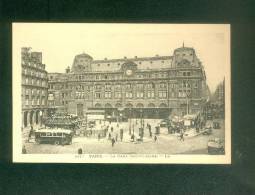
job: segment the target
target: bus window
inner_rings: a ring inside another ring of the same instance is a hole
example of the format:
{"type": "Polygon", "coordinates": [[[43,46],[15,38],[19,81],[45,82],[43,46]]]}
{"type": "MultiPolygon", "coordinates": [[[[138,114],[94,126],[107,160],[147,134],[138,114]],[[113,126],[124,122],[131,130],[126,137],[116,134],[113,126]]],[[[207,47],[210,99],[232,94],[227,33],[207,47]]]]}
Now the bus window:
{"type": "Polygon", "coordinates": [[[46,136],[46,133],[41,133],[40,136],[46,136]]]}
{"type": "Polygon", "coordinates": [[[52,134],[49,132],[46,133],[47,136],[51,136],[52,134]]]}
{"type": "Polygon", "coordinates": [[[57,136],[62,136],[62,133],[57,133],[57,136]]]}
{"type": "Polygon", "coordinates": [[[56,133],[53,133],[53,136],[56,136],[56,133]]]}

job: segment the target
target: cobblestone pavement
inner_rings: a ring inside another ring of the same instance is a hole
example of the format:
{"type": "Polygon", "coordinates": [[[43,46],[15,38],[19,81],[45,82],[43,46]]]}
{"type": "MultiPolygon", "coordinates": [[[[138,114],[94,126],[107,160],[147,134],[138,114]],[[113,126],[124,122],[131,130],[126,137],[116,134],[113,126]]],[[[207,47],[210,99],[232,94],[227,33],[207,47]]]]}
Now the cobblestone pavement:
{"type": "MultiPolygon", "coordinates": [[[[129,123],[123,123],[120,125],[124,130],[124,137],[121,143],[119,139],[115,144],[113,148],[110,141],[106,137],[99,140],[96,138],[78,137],[74,137],[72,145],[66,145],[64,146],[48,144],[24,143],[27,151],[27,153],[50,154],[64,154],[77,153],[78,149],[82,147],[83,153],[107,154],[110,153],[141,154],[203,154],[207,154],[207,143],[210,138],[218,137],[224,139],[224,121],[220,121],[221,125],[221,129],[213,129],[212,134],[210,135],[200,135],[192,137],[185,138],[185,141],[180,141],[176,135],[172,134],[167,134],[167,130],[162,128],[161,133],[158,137],[157,141],[155,142],[153,137],[149,137],[149,133],[148,129],[145,129],[144,140],[140,143],[130,141],[129,128],[129,123]]],[[[153,132],[156,124],[157,125],[159,121],[157,120],[153,121],[149,121],[145,120],[145,127],[148,121],[152,127],[153,132]]],[[[134,127],[136,136],[138,133],[138,129],[140,125],[139,120],[138,123],[134,122],[135,126],[134,127]]],[[[117,124],[113,123],[111,125],[114,129],[114,133],[118,132],[117,128],[117,124]]]]}

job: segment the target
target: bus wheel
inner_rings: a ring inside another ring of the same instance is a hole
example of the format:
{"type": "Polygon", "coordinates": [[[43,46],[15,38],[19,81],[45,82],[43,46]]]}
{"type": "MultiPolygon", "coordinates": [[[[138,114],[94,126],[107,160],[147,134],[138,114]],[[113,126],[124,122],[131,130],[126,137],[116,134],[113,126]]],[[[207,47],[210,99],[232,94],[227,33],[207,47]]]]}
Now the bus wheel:
{"type": "Polygon", "coordinates": [[[59,145],[60,144],[59,141],[55,141],[54,143],[55,145],[59,145]]]}

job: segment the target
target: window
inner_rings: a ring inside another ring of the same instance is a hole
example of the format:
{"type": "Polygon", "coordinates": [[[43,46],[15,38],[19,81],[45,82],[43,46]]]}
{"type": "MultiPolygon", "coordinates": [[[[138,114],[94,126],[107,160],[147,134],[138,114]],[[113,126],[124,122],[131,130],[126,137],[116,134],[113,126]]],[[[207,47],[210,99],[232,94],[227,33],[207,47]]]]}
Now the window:
{"type": "Polygon", "coordinates": [[[149,98],[154,98],[155,96],[155,95],[154,91],[148,91],[147,96],[149,98]]]}
{"type": "Polygon", "coordinates": [[[194,88],[198,88],[198,82],[195,82],[194,84],[194,88]]]}
{"type": "Polygon", "coordinates": [[[159,87],[162,88],[166,88],[166,83],[160,83],[159,87]]]}
{"type": "Polygon", "coordinates": [[[95,89],[97,90],[101,90],[101,85],[95,85],[95,89]]]}
{"type": "Polygon", "coordinates": [[[137,98],[143,98],[144,94],[143,91],[137,91],[137,98]]]}
{"type": "Polygon", "coordinates": [[[121,98],[121,92],[115,92],[115,98],[121,98]]]}
{"type": "Polygon", "coordinates": [[[45,105],[45,96],[42,96],[42,105],[45,105]]]}
{"type": "Polygon", "coordinates": [[[106,90],[111,90],[111,85],[110,84],[106,84],[105,87],[106,90]]]}
{"type": "Polygon", "coordinates": [[[167,91],[159,91],[159,98],[166,98],[167,96],[167,91]]]}
{"type": "Polygon", "coordinates": [[[147,86],[148,89],[154,89],[155,87],[154,83],[148,83],[147,86]]]}
{"type": "Polygon", "coordinates": [[[143,89],[143,84],[137,84],[137,89],[143,89]]]}
{"type": "Polygon", "coordinates": [[[132,92],[126,92],[126,98],[132,98],[132,92]]]}
{"type": "Polygon", "coordinates": [[[129,89],[131,89],[131,84],[126,84],[126,88],[129,89]]]}
{"type": "Polygon", "coordinates": [[[101,97],[101,94],[98,92],[95,93],[95,98],[98,99],[102,98],[101,97]]]}
{"type": "Polygon", "coordinates": [[[115,85],[115,90],[120,90],[121,89],[121,85],[120,84],[116,84],[118,85],[115,85]]]}
{"type": "Polygon", "coordinates": [[[25,98],[25,105],[29,105],[29,95],[26,95],[25,98]]]}
{"type": "Polygon", "coordinates": [[[111,92],[105,92],[105,98],[111,98],[111,92]]]}

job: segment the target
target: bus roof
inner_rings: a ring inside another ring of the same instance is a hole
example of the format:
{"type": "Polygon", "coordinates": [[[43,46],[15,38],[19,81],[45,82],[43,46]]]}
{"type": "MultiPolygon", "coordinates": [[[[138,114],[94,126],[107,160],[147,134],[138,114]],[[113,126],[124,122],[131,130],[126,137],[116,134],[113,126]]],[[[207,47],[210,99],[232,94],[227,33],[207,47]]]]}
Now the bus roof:
{"type": "Polygon", "coordinates": [[[35,130],[35,132],[40,133],[46,133],[48,132],[53,133],[61,133],[70,134],[73,132],[71,130],[63,129],[46,129],[48,128],[44,129],[46,128],[42,129],[35,130]]]}

